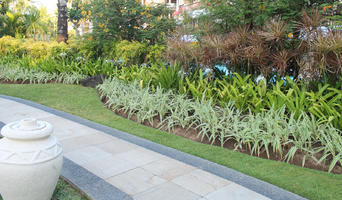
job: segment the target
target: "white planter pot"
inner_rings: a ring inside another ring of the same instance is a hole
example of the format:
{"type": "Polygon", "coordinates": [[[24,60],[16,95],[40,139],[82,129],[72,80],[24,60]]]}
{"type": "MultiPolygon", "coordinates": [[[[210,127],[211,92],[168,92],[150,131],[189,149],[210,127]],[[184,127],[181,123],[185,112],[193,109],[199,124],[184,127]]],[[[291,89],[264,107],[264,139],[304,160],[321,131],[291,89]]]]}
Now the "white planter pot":
{"type": "Polygon", "coordinates": [[[44,121],[38,121],[34,119],[26,119],[8,124],[2,128],[1,133],[4,138],[0,140],[0,193],[4,200],[50,200],[52,196],[58,180],[62,166],[63,160],[62,149],[56,138],[50,134],[54,131],[52,125],[44,121]]]}

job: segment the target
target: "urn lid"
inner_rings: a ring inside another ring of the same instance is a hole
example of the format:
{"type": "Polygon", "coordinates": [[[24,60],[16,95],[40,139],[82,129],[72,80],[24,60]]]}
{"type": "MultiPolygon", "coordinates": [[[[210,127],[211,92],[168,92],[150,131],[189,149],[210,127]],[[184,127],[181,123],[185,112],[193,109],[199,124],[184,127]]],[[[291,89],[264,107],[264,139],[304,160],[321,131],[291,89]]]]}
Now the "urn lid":
{"type": "Polygon", "coordinates": [[[53,132],[53,128],[51,124],[47,122],[38,120],[33,118],[28,118],[22,120],[13,122],[6,125],[2,128],[1,133],[4,137],[11,139],[24,140],[38,139],[43,138],[49,136],[53,132]]]}

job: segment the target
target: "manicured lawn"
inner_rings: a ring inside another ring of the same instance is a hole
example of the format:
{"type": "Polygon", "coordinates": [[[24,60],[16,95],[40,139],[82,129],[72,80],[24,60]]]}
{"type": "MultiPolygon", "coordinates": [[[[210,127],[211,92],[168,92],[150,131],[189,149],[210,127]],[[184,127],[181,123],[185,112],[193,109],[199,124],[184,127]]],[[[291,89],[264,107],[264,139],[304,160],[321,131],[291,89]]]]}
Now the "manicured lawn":
{"type": "Polygon", "coordinates": [[[54,108],[109,126],[150,140],[203,158],[220,164],[273,184],[307,198],[315,200],[328,199],[335,200],[342,199],[342,175],[329,174],[324,172],[308,169],[280,162],[262,159],[255,157],[214,146],[211,146],[191,141],[175,135],[171,135],[159,130],[154,129],[136,123],[116,115],[104,107],[94,89],[73,85],[52,84],[42,85],[14,85],[0,84],[0,94],[18,97],[36,102],[54,108]]]}

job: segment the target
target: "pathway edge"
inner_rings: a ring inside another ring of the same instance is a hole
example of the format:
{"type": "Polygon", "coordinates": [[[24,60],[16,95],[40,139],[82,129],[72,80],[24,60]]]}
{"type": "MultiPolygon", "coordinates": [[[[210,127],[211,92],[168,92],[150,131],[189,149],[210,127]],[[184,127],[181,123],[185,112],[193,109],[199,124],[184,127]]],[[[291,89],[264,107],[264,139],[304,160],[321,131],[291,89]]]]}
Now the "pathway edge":
{"type": "Polygon", "coordinates": [[[78,123],[103,132],[112,136],[132,143],[145,148],[169,157],[195,167],[216,175],[256,192],[274,200],[306,200],[305,198],[274,185],[250,176],[242,173],[235,170],[210,161],[192,155],[145,139],[130,134],[83,118],[61,111],[49,107],[27,100],[15,97],[3,95],[0,94],[0,98],[2,98],[24,104],[64,118],[78,123]]]}

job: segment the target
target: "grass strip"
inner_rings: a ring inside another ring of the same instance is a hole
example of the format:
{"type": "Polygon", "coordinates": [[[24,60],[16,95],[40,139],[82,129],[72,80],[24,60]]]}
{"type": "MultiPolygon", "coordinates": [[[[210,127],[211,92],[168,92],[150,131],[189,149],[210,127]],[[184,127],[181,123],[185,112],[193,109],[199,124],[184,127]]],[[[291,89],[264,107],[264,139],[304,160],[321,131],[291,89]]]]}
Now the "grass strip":
{"type": "Polygon", "coordinates": [[[222,148],[199,143],[155,129],[141,125],[132,121],[116,115],[111,111],[105,108],[100,100],[95,89],[74,85],[52,84],[17,85],[18,84],[0,84],[0,94],[18,97],[32,101],[60,110],[112,127],[129,133],[179,150],[211,161],[228,167],[278,186],[282,188],[312,200],[318,200],[322,199],[329,200],[335,200],[342,199],[342,175],[331,174],[324,172],[300,167],[281,162],[263,159],[222,148]]]}
{"type": "Polygon", "coordinates": [[[74,188],[65,181],[63,179],[59,179],[55,190],[53,196],[51,200],[89,200],[88,198],[81,194],[78,190],[74,188]]]}

